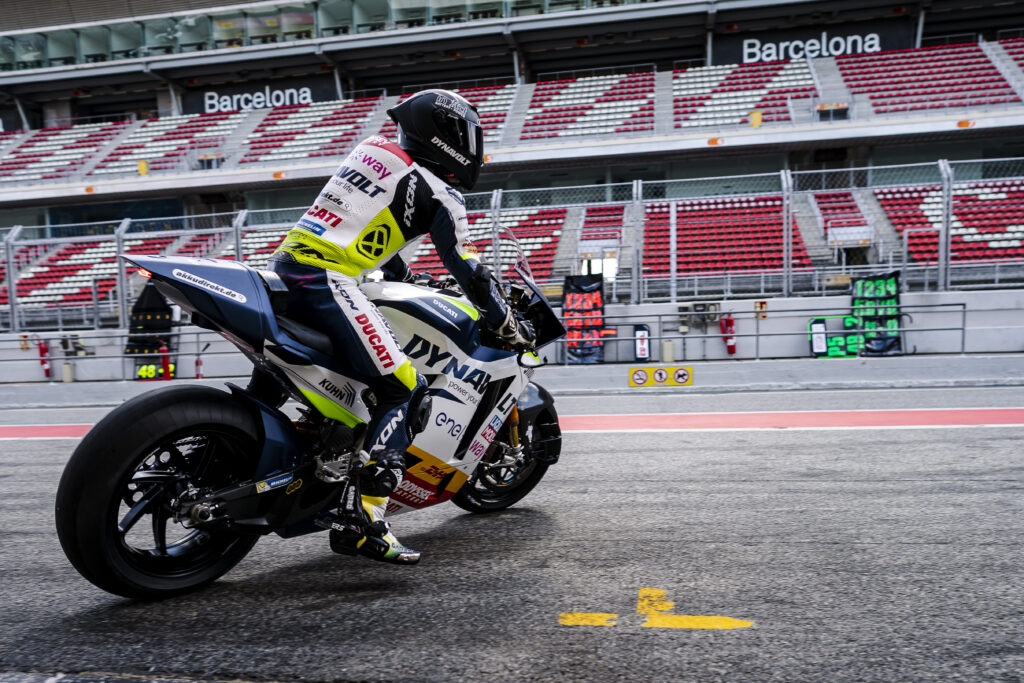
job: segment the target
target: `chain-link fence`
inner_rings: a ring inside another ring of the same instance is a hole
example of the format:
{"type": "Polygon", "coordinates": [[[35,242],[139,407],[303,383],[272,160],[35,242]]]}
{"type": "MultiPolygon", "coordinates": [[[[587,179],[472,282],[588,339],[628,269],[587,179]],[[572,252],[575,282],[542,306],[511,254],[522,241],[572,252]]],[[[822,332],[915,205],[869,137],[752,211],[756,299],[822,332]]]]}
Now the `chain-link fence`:
{"type": "MultiPolygon", "coordinates": [[[[557,301],[566,275],[602,273],[609,300],[639,303],[687,299],[839,293],[847,289],[851,274],[900,269],[905,288],[931,290],[1024,286],[1024,158],[854,168],[809,170],[751,175],[512,190],[469,194],[465,197],[471,236],[480,250],[480,258],[500,273],[507,253],[496,259],[491,247],[496,232],[507,228],[517,236],[539,283],[557,301]]],[[[156,253],[236,259],[261,268],[306,206],[235,212],[62,225],[2,227],[0,329],[121,325],[141,283],[116,255],[156,253]]],[[[402,253],[415,269],[444,269],[428,241],[402,253]]]]}

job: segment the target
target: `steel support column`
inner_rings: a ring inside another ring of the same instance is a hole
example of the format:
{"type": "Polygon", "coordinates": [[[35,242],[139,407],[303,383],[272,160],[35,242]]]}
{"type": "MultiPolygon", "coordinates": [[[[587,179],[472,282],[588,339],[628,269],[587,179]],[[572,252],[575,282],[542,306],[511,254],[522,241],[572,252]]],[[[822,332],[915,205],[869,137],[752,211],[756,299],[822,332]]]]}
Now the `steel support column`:
{"type": "Polygon", "coordinates": [[[942,178],[942,211],[940,231],[938,243],[938,258],[937,291],[948,291],[950,287],[950,275],[951,231],[953,196],[953,172],[948,160],[940,159],[937,164],[942,178]]]}
{"type": "Polygon", "coordinates": [[[14,268],[14,242],[19,234],[23,230],[23,226],[18,225],[13,227],[5,238],[6,281],[8,292],[8,302],[10,313],[11,332],[15,332],[19,331],[20,327],[18,320],[16,299],[17,295],[16,285],[17,281],[17,275],[14,268]]]}
{"type": "Polygon", "coordinates": [[[678,257],[677,236],[677,202],[670,202],[669,233],[669,253],[670,301],[676,304],[678,297],[678,292],[677,273],[678,269],[677,262],[678,257]]]}
{"type": "Polygon", "coordinates": [[[20,118],[23,129],[27,131],[31,130],[31,126],[29,122],[20,99],[16,97],[13,98],[18,113],[20,118]]]}
{"type": "Polygon", "coordinates": [[[793,287],[793,223],[792,208],[793,180],[791,171],[786,169],[780,172],[782,188],[783,232],[783,295],[787,297],[791,296],[793,287]]]}
{"type": "Polygon", "coordinates": [[[124,236],[131,224],[132,219],[124,218],[115,232],[116,251],[118,255],[116,274],[116,285],[118,292],[118,326],[122,329],[129,329],[128,297],[127,287],[128,279],[126,271],[127,266],[124,260],[124,236]]]}
{"type": "MultiPolygon", "coordinates": [[[[642,249],[633,242],[639,237],[642,242],[643,224],[642,219],[640,226],[632,225],[628,226],[630,230],[629,235],[632,239],[628,242],[632,246],[631,270],[630,303],[634,305],[640,303],[640,281],[642,277],[642,249]]],[[[643,192],[642,180],[636,179],[633,183],[633,217],[643,216],[643,208],[642,204],[643,192]]]]}
{"type": "Polygon", "coordinates": [[[503,279],[501,274],[500,237],[500,216],[502,197],[502,189],[496,189],[492,192],[491,203],[491,236],[492,246],[491,263],[494,276],[501,282],[503,279]]]}
{"type": "Polygon", "coordinates": [[[247,220],[248,211],[243,208],[232,221],[232,226],[235,245],[235,251],[236,259],[239,263],[243,262],[242,228],[245,224],[247,220]]]}

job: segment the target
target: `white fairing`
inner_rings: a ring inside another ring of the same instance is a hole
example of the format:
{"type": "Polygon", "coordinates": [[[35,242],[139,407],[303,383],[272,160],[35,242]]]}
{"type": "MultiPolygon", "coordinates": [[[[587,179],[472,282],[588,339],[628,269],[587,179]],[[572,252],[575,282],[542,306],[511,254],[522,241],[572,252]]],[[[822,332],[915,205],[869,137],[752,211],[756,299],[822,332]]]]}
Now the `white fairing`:
{"type": "MultiPolygon", "coordinates": [[[[435,291],[407,283],[364,283],[360,288],[384,315],[401,347],[419,372],[426,377],[432,399],[432,413],[426,429],[415,437],[408,452],[420,460],[410,466],[402,483],[392,495],[388,509],[390,515],[436,504],[450,498],[470,477],[508,416],[517,398],[525,389],[533,370],[519,365],[516,354],[480,346],[473,306],[467,299],[442,295],[435,291]],[[493,409],[478,417],[484,395],[494,384],[507,385],[493,409]]],[[[291,365],[267,349],[265,357],[285,372],[297,386],[307,392],[313,392],[365,422],[370,416],[362,395],[367,386],[363,383],[316,365],[291,365]]]]}
{"type": "Polygon", "coordinates": [[[433,407],[427,428],[415,437],[408,452],[423,460],[409,469],[403,482],[392,496],[388,511],[395,514],[430,505],[450,498],[473,472],[528,382],[528,370],[519,366],[515,354],[479,346],[479,338],[475,331],[476,323],[466,311],[474,310],[468,299],[442,296],[435,291],[407,284],[382,282],[364,284],[361,288],[386,317],[402,349],[429,384],[433,407]],[[475,421],[483,396],[492,385],[503,380],[508,385],[494,408],[475,421]],[[411,301],[417,302],[415,309],[406,306],[411,301]],[[470,433],[472,424],[479,425],[470,433]]]}

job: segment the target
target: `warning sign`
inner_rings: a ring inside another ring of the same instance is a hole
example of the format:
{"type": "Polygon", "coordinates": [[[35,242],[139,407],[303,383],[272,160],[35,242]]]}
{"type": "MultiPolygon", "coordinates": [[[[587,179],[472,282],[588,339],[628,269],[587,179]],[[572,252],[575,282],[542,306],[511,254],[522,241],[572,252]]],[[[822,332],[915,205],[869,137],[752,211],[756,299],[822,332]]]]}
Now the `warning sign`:
{"type": "Polygon", "coordinates": [[[629,387],[658,386],[687,386],[692,385],[692,368],[688,366],[667,366],[663,367],[643,368],[629,368],[629,387]]]}

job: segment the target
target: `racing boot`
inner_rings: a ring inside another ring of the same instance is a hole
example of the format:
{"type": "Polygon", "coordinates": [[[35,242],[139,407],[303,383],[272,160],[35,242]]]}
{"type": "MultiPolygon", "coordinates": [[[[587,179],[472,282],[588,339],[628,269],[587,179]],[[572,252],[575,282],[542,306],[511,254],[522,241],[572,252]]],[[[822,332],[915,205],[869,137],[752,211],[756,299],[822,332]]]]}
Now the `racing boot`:
{"type": "Polygon", "coordinates": [[[404,454],[397,450],[375,451],[359,472],[358,487],[350,483],[343,492],[340,512],[343,522],[340,529],[335,525],[330,532],[330,543],[332,551],[341,554],[353,555],[358,554],[383,562],[411,565],[419,562],[421,555],[419,551],[403,546],[390,531],[390,525],[383,520],[390,494],[400,484],[405,472],[404,454]]]}

